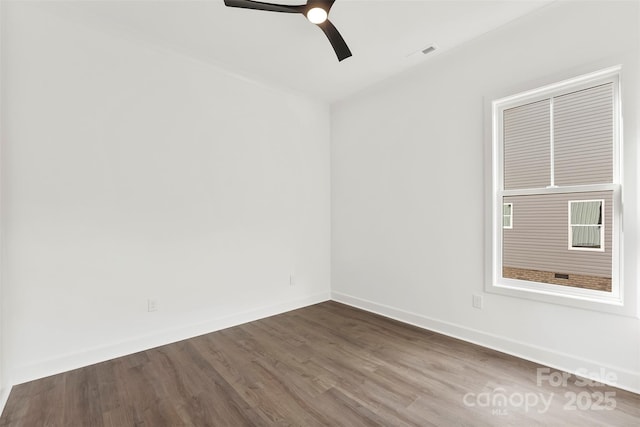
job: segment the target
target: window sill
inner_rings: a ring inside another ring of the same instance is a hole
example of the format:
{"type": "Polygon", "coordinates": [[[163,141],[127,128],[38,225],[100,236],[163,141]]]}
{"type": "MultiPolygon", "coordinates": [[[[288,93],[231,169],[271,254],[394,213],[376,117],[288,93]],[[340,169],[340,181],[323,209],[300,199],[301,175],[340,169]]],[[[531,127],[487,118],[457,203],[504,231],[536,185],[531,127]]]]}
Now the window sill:
{"type": "Polygon", "coordinates": [[[513,279],[501,279],[499,283],[492,278],[486,282],[485,291],[489,293],[553,304],[626,316],[636,317],[636,313],[628,304],[624,304],[624,299],[622,295],[615,295],[609,292],[591,290],[513,279]]]}

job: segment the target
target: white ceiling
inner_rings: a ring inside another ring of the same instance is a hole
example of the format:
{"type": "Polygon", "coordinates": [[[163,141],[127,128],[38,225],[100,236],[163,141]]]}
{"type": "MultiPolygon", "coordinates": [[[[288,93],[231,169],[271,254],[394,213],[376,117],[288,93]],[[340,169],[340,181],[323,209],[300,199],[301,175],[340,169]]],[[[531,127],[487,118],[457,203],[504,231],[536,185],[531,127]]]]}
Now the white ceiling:
{"type": "MultiPolygon", "coordinates": [[[[109,31],[125,32],[128,36],[142,39],[202,60],[250,79],[302,93],[329,102],[335,101],[388,77],[429,60],[468,41],[548,4],[552,0],[466,0],[336,0],[329,18],[340,31],[353,53],[352,57],[339,63],[323,32],[300,15],[231,8],[226,7],[223,0],[174,0],[86,1],[48,2],[42,6],[67,17],[109,31]],[[435,42],[439,50],[429,55],[413,54],[435,42]]],[[[273,3],[302,4],[304,0],[269,0],[273,3]]]]}

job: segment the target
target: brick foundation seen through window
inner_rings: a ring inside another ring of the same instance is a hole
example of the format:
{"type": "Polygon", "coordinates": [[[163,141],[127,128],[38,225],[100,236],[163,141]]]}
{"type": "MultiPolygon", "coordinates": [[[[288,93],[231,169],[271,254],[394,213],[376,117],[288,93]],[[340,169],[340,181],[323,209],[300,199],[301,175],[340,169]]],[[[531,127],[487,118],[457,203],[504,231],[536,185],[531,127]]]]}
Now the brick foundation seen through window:
{"type": "Polygon", "coordinates": [[[503,267],[503,277],[507,278],[524,280],[573,287],[611,292],[611,278],[563,273],[564,272],[553,272],[532,270],[510,267],[503,267]],[[555,276],[561,276],[561,278],[555,276]]]}

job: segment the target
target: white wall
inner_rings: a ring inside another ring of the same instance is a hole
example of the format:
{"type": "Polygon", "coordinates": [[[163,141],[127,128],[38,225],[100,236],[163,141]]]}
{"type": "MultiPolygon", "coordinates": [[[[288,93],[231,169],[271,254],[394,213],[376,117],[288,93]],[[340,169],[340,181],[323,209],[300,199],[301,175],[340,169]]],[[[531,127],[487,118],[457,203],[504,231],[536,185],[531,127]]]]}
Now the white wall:
{"type": "Polygon", "coordinates": [[[3,36],[3,18],[4,18],[2,1],[0,4],[0,408],[4,408],[5,403],[9,393],[9,389],[4,372],[5,359],[3,350],[4,348],[3,341],[4,337],[3,320],[4,313],[3,304],[3,291],[2,293],[4,278],[3,280],[4,264],[3,260],[4,256],[4,241],[2,229],[2,183],[4,180],[2,174],[2,140],[3,142],[2,134],[4,126],[3,107],[4,103],[3,94],[3,67],[2,48],[4,39],[3,36]]]}
{"type": "Polygon", "coordinates": [[[625,116],[624,180],[625,184],[624,278],[628,291],[638,286],[638,144],[639,58],[639,2],[559,2],[492,32],[457,49],[426,61],[422,66],[333,106],[332,116],[332,294],[335,299],[571,371],[587,368],[591,373],[601,367],[617,374],[620,386],[640,391],[640,320],[634,318],[484,293],[485,167],[484,110],[487,100],[622,63],[623,105],[625,116]],[[484,309],[472,308],[472,294],[484,295],[484,309]]]}
{"type": "Polygon", "coordinates": [[[329,106],[296,95],[258,85],[178,54],[122,36],[103,33],[53,15],[35,3],[6,3],[3,54],[4,119],[2,168],[5,242],[7,257],[3,298],[5,383],[16,383],[328,299],[330,281],[329,106]],[[147,298],[159,298],[159,312],[147,313],[147,298]],[[295,284],[290,287],[289,274],[295,273],[295,284]]]}

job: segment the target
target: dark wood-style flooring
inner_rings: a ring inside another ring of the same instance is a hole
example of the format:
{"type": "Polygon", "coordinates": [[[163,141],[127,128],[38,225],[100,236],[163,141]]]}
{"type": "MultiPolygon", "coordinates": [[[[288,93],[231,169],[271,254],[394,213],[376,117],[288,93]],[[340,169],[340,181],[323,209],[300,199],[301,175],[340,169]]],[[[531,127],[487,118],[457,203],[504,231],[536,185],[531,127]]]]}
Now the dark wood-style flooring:
{"type": "MultiPolygon", "coordinates": [[[[0,426],[256,426],[283,425],[306,426],[328,425],[333,426],[462,426],[539,425],[578,426],[640,426],[640,396],[607,386],[597,385],[583,386],[576,377],[569,378],[566,386],[551,386],[547,380],[537,385],[537,364],[411,326],[334,302],[327,302],[20,385],[14,386],[0,421],[0,426]]],[[[557,379],[560,373],[552,369],[548,373],[557,379]]]]}

